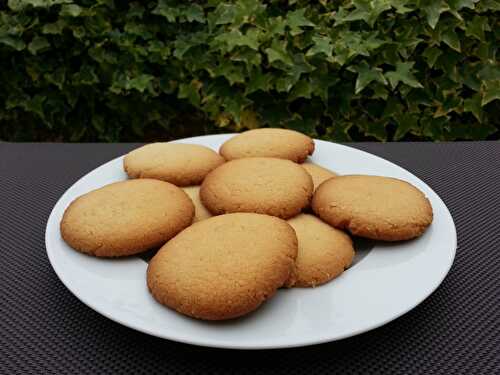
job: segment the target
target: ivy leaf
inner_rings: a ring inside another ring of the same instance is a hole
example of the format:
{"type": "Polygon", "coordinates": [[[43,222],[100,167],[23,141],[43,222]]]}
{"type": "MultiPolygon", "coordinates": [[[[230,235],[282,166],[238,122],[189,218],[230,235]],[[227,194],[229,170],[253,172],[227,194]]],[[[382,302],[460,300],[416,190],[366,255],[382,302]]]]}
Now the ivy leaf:
{"type": "Polygon", "coordinates": [[[61,90],[63,89],[64,81],[65,83],[66,73],[66,68],[62,66],[57,68],[52,72],[48,72],[44,74],[45,79],[50,83],[54,84],[56,86],[61,90]]]}
{"type": "Polygon", "coordinates": [[[481,41],[485,41],[485,31],[489,31],[491,30],[488,22],[488,18],[475,15],[473,19],[467,24],[466,31],[466,36],[470,37],[474,37],[481,41]]]}
{"type": "Polygon", "coordinates": [[[475,9],[475,4],[479,2],[479,0],[449,0],[449,4],[451,8],[452,9],[457,11],[463,8],[475,9]]]}
{"type": "Polygon", "coordinates": [[[226,78],[232,87],[236,83],[245,83],[245,75],[243,67],[239,64],[235,64],[228,60],[223,60],[213,71],[214,76],[220,76],[226,78]]]}
{"type": "Polygon", "coordinates": [[[444,1],[440,0],[426,0],[427,5],[421,6],[426,15],[427,22],[432,29],[435,29],[436,26],[442,13],[450,9],[448,5],[444,1]]]}
{"type": "Polygon", "coordinates": [[[292,114],[292,119],[286,122],[286,128],[290,129],[306,134],[311,135],[315,134],[315,129],[318,122],[317,118],[310,116],[295,113],[292,114]]]}
{"type": "Polygon", "coordinates": [[[356,125],[362,130],[365,135],[373,137],[380,141],[387,141],[387,136],[386,123],[382,121],[374,121],[371,119],[364,117],[357,121],[356,125]]]}
{"type": "Polygon", "coordinates": [[[276,61],[280,61],[285,64],[290,66],[293,65],[293,61],[291,57],[286,48],[288,43],[285,41],[280,42],[274,39],[271,46],[265,50],[268,57],[269,63],[273,64],[272,63],[276,61]]]}
{"type": "Polygon", "coordinates": [[[442,53],[443,52],[439,49],[435,47],[428,47],[422,54],[422,55],[426,60],[428,65],[432,68],[435,64],[437,60],[442,53]]]}
{"type": "Polygon", "coordinates": [[[344,7],[339,7],[338,11],[334,18],[339,25],[346,22],[361,21],[365,21],[372,29],[376,21],[380,14],[387,10],[391,9],[391,6],[388,1],[382,0],[367,1],[361,0],[353,0],[352,2],[356,8],[350,12],[346,11],[344,7]]]}
{"type": "Polygon", "coordinates": [[[69,4],[67,5],[62,5],[61,10],[59,14],[62,16],[77,17],[82,13],[83,9],[83,8],[78,5],[74,4],[69,4]]]}
{"type": "Polygon", "coordinates": [[[48,23],[43,25],[42,29],[42,33],[45,34],[62,34],[62,33],[64,29],[67,25],[65,21],[61,19],[59,19],[59,20],[53,23],[48,23]]]}
{"type": "Polygon", "coordinates": [[[245,96],[254,92],[259,91],[267,92],[270,90],[271,86],[272,79],[272,75],[263,73],[259,67],[252,69],[249,76],[249,80],[246,86],[245,96]]]}
{"type": "Polygon", "coordinates": [[[46,99],[46,95],[36,94],[35,96],[30,99],[32,100],[27,101],[26,104],[25,109],[30,112],[32,112],[38,115],[41,119],[45,120],[45,116],[43,108],[43,104],[46,99]]]}
{"type": "Polygon", "coordinates": [[[457,95],[456,91],[443,92],[444,99],[442,102],[436,101],[437,107],[434,113],[434,117],[438,117],[447,116],[451,112],[461,113],[463,107],[462,98],[457,95]]]}
{"type": "Polygon", "coordinates": [[[127,90],[134,89],[142,93],[143,92],[148,88],[150,88],[151,81],[154,79],[154,76],[147,74],[141,74],[131,79],[128,79],[126,84],[126,88],[127,90]]]}
{"type": "Polygon", "coordinates": [[[291,35],[297,35],[303,32],[302,27],[312,27],[317,26],[305,17],[305,9],[299,9],[294,11],[287,14],[286,23],[291,29],[291,35]]]}
{"type": "Polygon", "coordinates": [[[252,66],[260,66],[262,61],[262,59],[261,54],[257,51],[252,50],[248,48],[242,48],[235,52],[231,55],[231,60],[234,61],[240,61],[245,63],[247,67],[248,70],[250,70],[252,66]]]}
{"type": "Polygon", "coordinates": [[[333,52],[333,47],[331,38],[327,36],[313,36],[312,39],[314,43],[314,45],[307,51],[306,56],[313,56],[319,54],[323,54],[328,57],[331,57],[333,52]]]}
{"type": "Polygon", "coordinates": [[[288,75],[284,75],[276,79],[275,86],[277,91],[280,92],[284,92],[288,93],[294,85],[298,82],[299,78],[298,76],[288,75]]]}
{"type": "Polygon", "coordinates": [[[203,8],[200,5],[196,4],[191,4],[184,10],[183,14],[186,18],[188,22],[195,22],[204,23],[205,21],[205,16],[203,8]]]}
{"type": "Polygon", "coordinates": [[[43,109],[43,105],[46,99],[46,95],[37,94],[32,97],[30,97],[25,94],[10,94],[6,102],[6,109],[12,109],[18,107],[22,108],[27,112],[31,112],[39,116],[43,120],[45,120],[45,115],[43,109]]]}
{"type": "Polygon", "coordinates": [[[97,62],[101,64],[117,64],[117,58],[115,53],[109,49],[101,45],[96,45],[88,50],[88,53],[90,57],[91,57],[97,62]]]}
{"type": "Polygon", "coordinates": [[[387,100],[389,93],[387,89],[384,85],[377,83],[376,83],[372,85],[372,87],[373,93],[371,97],[373,99],[381,99],[385,101],[387,100]]]}
{"type": "Polygon", "coordinates": [[[205,44],[208,37],[206,33],[199,32],[197,33],[193,33],[188,36],[182,36],[178,37],[174,44],[175,47],[174,56],[179,59],[183,59],[188,50],[199,45],[205,44]]]}
{"type": "Polygon", "coordinates": [[[463,54],[458,53],[454,51],[446,51],[446,53],[441,54],[438,59],[435,66],[440,69],[445,73],[436,79],[436,82],[439,82],[439,84],[444,84],[444,81],[438,81],[442,78],[447,79],[449,84],[453,85],[453,83],[448,81],[459,82],[458,68],[463,62],[463,54]]]}
{"type": "Polygon", "coordinates": [[[400,14],[405,14],[414,11],[414,9],[406,7],[409,5],[407,0],[392,0],[391,3],[392,7],[394,7],[395,8],[397,13],[400,14]]]}
{"type": "Polygon", "coordinates": [[[312,93],[311,86],[308,81],[304,80],[301,80],[295,84],[288,97],[288,101],[292,101],[298,98],[305,98],[310,99],[312,93]]]}
{"type": "Polygon", "coordinates": [[[457,33],[456,33],[454,29],[451,28],[442,33],[442,41],[448,45],[451,48],[457,51],[457,52],[461,52],[461,45],[460,40],[457,33]]]}
{"type": "Polygon", "coordinates": [[[246,35],[242,34],[239,30],[233,30],[229,32],[218,35],[214,40],[216,42],[223,43],[228,47],[223,49],[224,52],[230,52],[236,47],[241,46],[245,46],[250,48],[254,50],[258,50],[259,46],[257,29],[253,31],[249,31],[246,35]]]}
{"type": "Polygon", "coordinates": [[[182,99],[188,99],[194,106],[199,107],[200,103],[200,96],[199,91],[202,85],[199,81],[194,80],[187,84],[183,83],[179,85],[179,90],[178,97],[182,99]]]}
{"type": "Polygon", "coordinates": [[[72,0],[8,0],[8,7],[12,10],[17,12],[21,11],[30,5],[36,8],[48,8],[52,6],[51,5],[72,3],[72,0]]]}
{"type": "Polygon", "coordinates": [[[422,134],[427,137],[434,140],[441,141],[446,140],[445,133],[449,124],[449,120],[447,117],[433,118],[428,115],[421,119],[422,129],[422,134]]]}
{"type": "Polygon", "coordinates": [[[413,62],[396,62],[396,69],[397,70],[385,73],[385,75],[391,84],[394,90],[400,81],[401,82],[411,87],[416,88],[420,88],[424,87],[420,84],[411,71],[415,63],[413,62]]]}
{"type": "Polygon", "coordinates": [[[400,140],[410,132],[419,133],[420,131],[418,123],[418,117],[416,114],[408,113],[399,113],[394,116],[395,120],[398,124],[394,137],[395,142],[396,141],[400,140]]]}
{"type": "Polygon", "coordinates": [[[234,4],[229,4],[220,2],[215,10],[210,14],[209,19],[209,24],[212,30],[214,26],[232,23],[236,19],[237,15],[236,12],[237,10],[234,4]]]}
{"type": "Polygon", "coordinates": [[[384,76],[380,68],[373,68],[368,65],[364,60],[362,62],[352,69],[358,74],[355,86],[355,94],[359,93],[367,86],[372,82],[375,81],[379,82],[385,85],[388,83],[384,76]]]}
{"type": "Polygon", "coordinates": [[[246,129],[255,129],[260,127],[261,125],[258,117],[256,112],[252,110],[246,109],[241,112],[239,126],[239,130],[243,128],[246,129]]]}
{"type": "Polygon", "coordinates": [[[142,19],[145,12],[145,7],[138,3],[130,3],[129,5],[129,9],[126,15],[127,19],[132,19],[136,18],[138,19],[142,19]]]}
{"type": "Polygon", "coordinates": [[[479,91],[481,84],[481,80],[478,76],[478,66],[470,64],[465,64],[461,67],[460,72],[461,80],[464,85],[475,91],[479,91]]]}
{"type": "Polygon", "coordinates": [[[73,36],[77,39],[83,39],[86,35],[86,31],[84,27],[80,26],[75,26],[77,27],[73,27],[72,32],[73,36]]]}
{"type": "Polygon", "coordinates": [[[178,8],[172,7],[169,6],[166,0],[159,0],[157,6],[150,12],[153,14],[165,17],[167,21],[172,23],[175,22],[180,13],[178,8]]]}
{"type": "Polygon", "coordinates": [[[0,44],[3,44],[8,46],[18,51],[19,51],[23,50],[26,46],[24,42],[20,37],[7,35],[0,35],[0,44]]]}
{"type": "Polygon", "coordinates": [[[99,79],[95,72],[95,67],[87,64],[83,64],[80,68],[79,72],[73,74],[72,80],[74,84],[81,85],[89,85],[89,86],[99,82],[99,79]]]}
{"type": "Polygon", "coordinates": [[[275,37],[279,35],[284,35],[285,33],[287,23],[286,22],[280,15],[279,17],[275,17],[270,19],[268,19],[268,24],[266,24],[266,26],[267,34],[270,39],[275,37]]]}
{"type": "Polygon", "coordinates": [[[464,103],[464,111],[467,112],[471,112],[476,118],[479,122],[482,122],[483,113],[481,108],[482,106],[481,102],[482,102],[481,96],[478,92],[472,96],[472,97],[465,100],[464,103]]]}
{"type": "Polygon", "coordinates": [[[40,51],[47,49],[50,45],[46,38],[45,37],[35,36],[32,40],[28,45],[28,49],[31,54],[36,55],[40,51]]]}
{"type": "Polygon", "coordinates": [[[500,100],[500,80],[494,80],[492,81],[486,81],[483,83],[483,87],[481,88],[481,92],[482,98],[481,105],[484,106],[491,102],[495,100],[500,100]]]}
{"type": "Polygon", "coordinates": [[[485,81],[500,80],[500,65],[487,64],[477,74],[479,78],[485,81]]]}
{"type": "Polygon", "coordinates": [[[482,0],[478,3],[478,7],[475,9],[479,8],[478,11],[481,12],[485,12],[489,10],[496,11],[500,11],[500,1],[498,0],[482,0]]]}
{"type": "Polygon", "coordinates": [[[153,36],[153,35],[149,30],[147,26],[143,24],[134,22],[129,22],[125,24],[124,29],[125,32],[130,34],[139,36],[145,40],[150,40],[153,36]]]}
{"type": "Polygon", "coordinates": [[[241,119],[241,114],[252,102],[237,92],[232,95],[226,97],[222,99],[222,104],[225,110],[231,114],[233,118],[236,123],[240,123],[241,119]]]}
{"type": "Polygon", "coordinates": [[[323,67],[316,70],[310,74],[310,82],[312,93],[317,96],[321,98],[326,105],[328,104],[329,88],[335,85],[339,80],[337,76],[329,73],[327,67],[323,67]]]}
{"type": "MultiPolygon", "coordinates": [[[[155,62],[156,63],[160,61],[165,60],[171,55],[171,51],[170,46],[167,46],[162,42],[158,40],[153,40],[149,42],[147,50],[149,54],[148,57],[149,57],[151,62],[155,62]],[[158,56],[160,60],[156,60],[158,56]]],[[[89,53],[90,55],[90,50],[89,53]]]]}

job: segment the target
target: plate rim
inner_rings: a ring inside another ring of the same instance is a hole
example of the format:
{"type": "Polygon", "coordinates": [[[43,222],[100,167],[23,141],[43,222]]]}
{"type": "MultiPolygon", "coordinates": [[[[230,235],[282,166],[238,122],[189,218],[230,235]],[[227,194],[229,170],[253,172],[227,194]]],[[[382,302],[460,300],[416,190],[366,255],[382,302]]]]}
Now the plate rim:
{"type": "MultiPolygon", "coordinates": [[[[57,209],[71,188],[96,170],[106,165],[124,157],[124,154],[104,162],[86,173],[74,182],[62,193],[53,207],[46,222],[45,235],[45,246],[50,265],[63,285],[69,290],[71,294],[89,308],[114,322],[142,333],[176,342],[204,347],[243,350],[256,350],[281,349],[310,346],[341,340],[368,332],[376,329],[398,319],[421,304],[437,290],[450,272],[455,260],[457,247],[457,234],[455,222],[448,207],[439,195],[424,181],[410,171],[386,159],[372,153],[339,143],[315,139],[314,142],[333,144],[339,147],[357,151],[367,156],[381,160],[403,170],[417,180],[433,193],[442,205],[451,225],[451,233],[453,242],[450,246],[450,258],[445,270],[437,282],[423,297],[408,305],[404,309],[388,318],[370,326],[349,332],[332,338],[327,335],[286,343],[275,343],[257,345],[250,343],[249,345],[237,344],[214,343],[209,340],[190,336],[185,337],[177,335],[172,336],[161,334],[147,328],[135,325],[116,317],[105,310],[95,306],[75,290],[72,285],[66,282],[65,277],[61,273],[53,254],[49,249],[50,236],[49,229],[54,225],[59,226],[59,223],[54,223],[57,209]]],[[[223,136],[233,136],[238,133],[221,133],[223,134],[205,135],[173,140],[172,142],[200,141],[207,138],[223,136]]]]}

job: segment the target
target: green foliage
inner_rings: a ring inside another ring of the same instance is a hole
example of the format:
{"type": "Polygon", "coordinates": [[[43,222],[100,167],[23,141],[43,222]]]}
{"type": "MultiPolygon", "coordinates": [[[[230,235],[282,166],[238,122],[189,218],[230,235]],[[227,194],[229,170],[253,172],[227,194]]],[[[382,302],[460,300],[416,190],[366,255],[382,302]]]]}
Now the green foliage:
{"type": "Polygon", "coordinates": [[[500,0],[345,0],[341,1],[269,0],[198,1],[158,0],[131,2],[119,0],[0,0],[0,138],[11,140],[48,139],[78,141],[98,140],[105,141],[176,137],[192,133],[238,130],[266,126],[293,128],[317,137],[342,141],[354,139],[400,140],[405,139],[440,140],[497,138],[500,130],[500,66],[498,56],[500,41],[500,0]]]}

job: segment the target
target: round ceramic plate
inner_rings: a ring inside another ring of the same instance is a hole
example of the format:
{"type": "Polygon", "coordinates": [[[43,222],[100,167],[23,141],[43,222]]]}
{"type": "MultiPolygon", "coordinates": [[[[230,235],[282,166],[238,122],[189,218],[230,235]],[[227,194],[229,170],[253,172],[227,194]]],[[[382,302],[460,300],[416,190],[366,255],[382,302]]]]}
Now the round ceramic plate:
{"type": "MultiPolygon", "coordinates": [[[[59,224],[65,209],[76,197],[106,184],[126,179],[121,157],[110,161],[87,174],[66,191],[55,206],[48,220],[46,231],[46,247],[50,262],[59,278],[72,293],[90,308],[119,323],[145,333],[163,338],[192,344],[215,347],[249,349],[279,348],[309,345],[341,339],[376,328],[393,320],[417,306],[440,285],[452,265],[456,248],[456,232],[453,220],[446,206],[436,193],[418,178],[397,165],[365,152],[341,145],[317,140],[315,152],[311,160],[340,174],[366,174],[390,176],[408,181],[422,190],[431,202],[434,212],[434,221],[424,235],[415,240],[396,243],[386,243],[356,240],[357,255],[353,266],[336,279],[320,287],[305,289],[283,289],[256,311],[243,318],[218,323],[195,320],[181,315],[157,303],[149,293],[146,285],[147,255],[118,259],[100,259],[82,254],[73,250],[60,238],[59,224]]],[[[215,150],[232,135],[214,135],[184,139],[177,142],[205,145],[215,150]]]]}

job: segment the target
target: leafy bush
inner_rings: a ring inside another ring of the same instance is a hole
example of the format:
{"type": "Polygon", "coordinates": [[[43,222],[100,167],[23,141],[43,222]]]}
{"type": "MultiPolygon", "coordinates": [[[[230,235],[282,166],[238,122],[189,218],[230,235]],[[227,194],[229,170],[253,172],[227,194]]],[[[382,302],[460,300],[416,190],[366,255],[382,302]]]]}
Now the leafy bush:
{"type": "Polygon", "coordinates": [[[500,67],[498,61],[500,34],[500,0],[343,0],[276,0],[194,1],[166,0],[135,2],[116,0],[10,0],[0,3],[0,138],[10,140],[98,140],[109,141],[176,137],[188,134],[270,126],[294,128],[314,136],[342,141],[353,139],[397,140],[406,139],[441,140],[498,138],[500,126],[500,67]]]}

